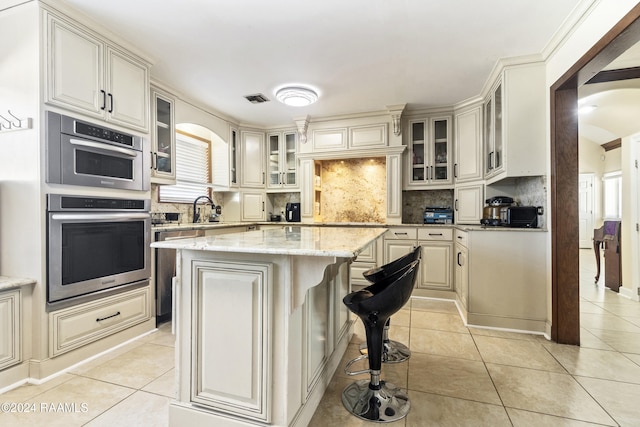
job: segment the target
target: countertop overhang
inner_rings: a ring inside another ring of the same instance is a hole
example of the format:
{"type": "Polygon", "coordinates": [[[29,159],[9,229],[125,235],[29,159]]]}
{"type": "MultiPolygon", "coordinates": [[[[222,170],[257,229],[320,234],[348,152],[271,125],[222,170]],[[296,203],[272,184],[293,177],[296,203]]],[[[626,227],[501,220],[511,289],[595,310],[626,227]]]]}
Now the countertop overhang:
{"type": "Polygon", "coordinates": [[[154,242],[150,247],[167,249],[269,254],[316,256],[325,256],[349,258],[355,257],[372,242],[383,235],[388,230],[380,227],[342,227],[286,225],[281,228],[261,230],[254,230],[228,234],[154,242]]]}

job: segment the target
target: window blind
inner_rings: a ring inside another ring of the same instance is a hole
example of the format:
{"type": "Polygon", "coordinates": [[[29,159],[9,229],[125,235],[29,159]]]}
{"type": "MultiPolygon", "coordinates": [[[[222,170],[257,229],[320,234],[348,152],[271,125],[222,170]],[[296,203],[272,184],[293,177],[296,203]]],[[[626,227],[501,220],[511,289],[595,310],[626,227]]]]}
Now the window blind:
{"type": "Polygon", "coordinates": [[[208,184],[210,180],[209,167],[209,143],[182,134],[176,133],[176,185],[164,185],[159,187],[159,196],[160,202],[177,203],[192,203],[198,196],[205,195],[209,195],[209,188],[208,184]]]}

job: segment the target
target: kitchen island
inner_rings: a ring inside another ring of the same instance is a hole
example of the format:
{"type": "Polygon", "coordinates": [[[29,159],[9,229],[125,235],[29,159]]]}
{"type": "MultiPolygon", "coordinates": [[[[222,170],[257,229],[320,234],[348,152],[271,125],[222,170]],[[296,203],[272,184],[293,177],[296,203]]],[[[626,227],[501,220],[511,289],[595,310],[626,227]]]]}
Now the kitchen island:
{"type": "Polygon", "coordinates": [[[288,226],[278,228],[152,243],[152,247],[177,249],[177,278],[175,286],[176,368],[177,386],[176,399],[169,408],[170,425],[254,426],[260,424],[279,426],[307,426],[349,342],[352,332],[348,312],[341,300],[349,291],[349,265],[362,250],[386,232],[383,228],[312,227],[288,226]]]}

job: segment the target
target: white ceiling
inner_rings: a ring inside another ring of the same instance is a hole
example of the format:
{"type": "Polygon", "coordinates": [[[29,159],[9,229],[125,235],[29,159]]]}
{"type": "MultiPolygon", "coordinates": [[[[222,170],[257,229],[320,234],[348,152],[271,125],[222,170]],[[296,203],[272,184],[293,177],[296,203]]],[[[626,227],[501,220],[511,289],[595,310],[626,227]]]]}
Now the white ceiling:
{"type": "Polygon", "coordinates": [[[497,59],[540,53],[580,0],[297,0],[111,0],[107,1],[61,0],[88,15],[144,52],[153,60],[152,77],[174,88],[192,99],[227,115],[241,123],[263,126],[291,125],[293,118],[304,116],[323,117],[351,113],[385,110],[387,106],[406,103],[408,109],[449,106],[479,94],[497,59]],[[303,82],[319,89],[320,101],[303,109],[285,106],[275,100],[274,92],[280,85],[303,82]],[[265,94],[272,102],[251,105],[243,96],[256,93],[265,94]]]}

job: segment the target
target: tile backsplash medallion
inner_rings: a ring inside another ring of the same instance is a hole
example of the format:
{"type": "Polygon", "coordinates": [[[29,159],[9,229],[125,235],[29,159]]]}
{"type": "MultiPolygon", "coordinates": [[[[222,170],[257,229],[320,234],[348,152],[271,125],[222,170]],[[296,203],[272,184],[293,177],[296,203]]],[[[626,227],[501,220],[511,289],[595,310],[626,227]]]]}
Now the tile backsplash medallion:
{"type": "Polygon", "coordinates": [[[453,190],[424,190],[422,191],[415,190],[411,191],[402,191],[402,223],[407,224],[423,224],[423,215],[425,207],[439,207],[452,208],[454,201],[454,194],[453,190]]]}
{"type": "Polygon", "coordinates": [[[374,158],[334,160],[322,160],[321,182],[322,194],[320,210],[324,222],[351,222],[386,223],[386,160],[383,156],[374,158]]]}

